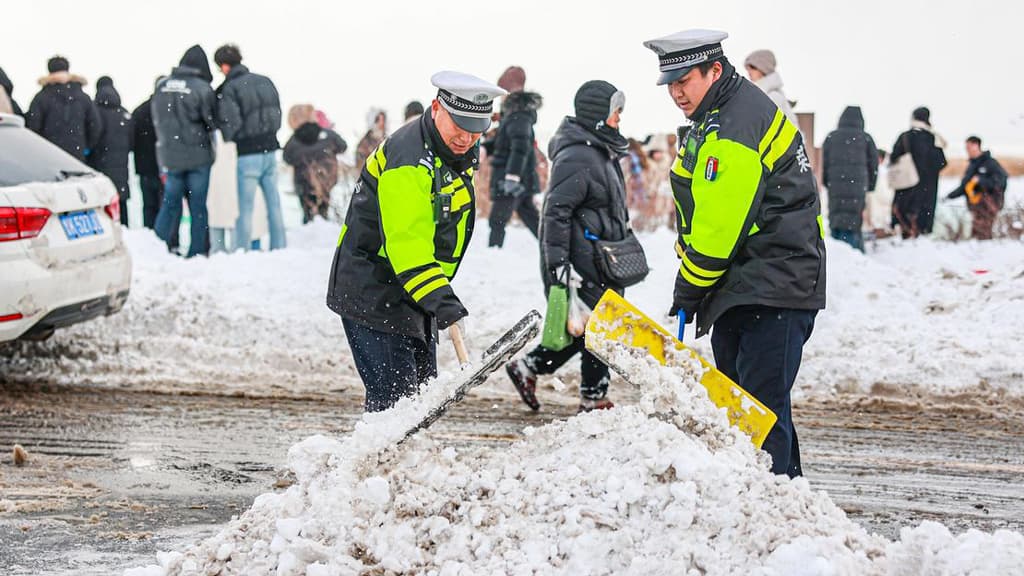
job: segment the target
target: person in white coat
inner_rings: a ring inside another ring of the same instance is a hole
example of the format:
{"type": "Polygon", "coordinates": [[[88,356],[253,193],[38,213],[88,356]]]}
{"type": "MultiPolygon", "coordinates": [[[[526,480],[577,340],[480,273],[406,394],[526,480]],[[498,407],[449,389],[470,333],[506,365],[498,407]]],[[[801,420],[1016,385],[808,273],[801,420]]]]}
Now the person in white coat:
{"type": "MultiPolygon", "coordinates": [[[[215,138],[216,144],[215,162],[212,167],[207,198],[207,204],[210,232],[210,243],[211,253],[234,251],[236,241],[234,231],[239,211],[237,189],[237,148],[235,142],[225,142],[218,131],[215,138]]],[[[254,200],[253,221],[250,236],[252,249],[259,249],[261,238],[267,234],[269,230],[265,203],[261,195],[257,194],[254,200]]]]}
{"type": "Polygon", "coordinates": [[[790,103],[783,90],[783,83],[780,75],[776,70],[777,62],[774,54],[769,50],[756,50],[747,56],[744,64],[751,81],[770,97],[773,102],[778,106],[794,126],[800,126],[790,103]]]}

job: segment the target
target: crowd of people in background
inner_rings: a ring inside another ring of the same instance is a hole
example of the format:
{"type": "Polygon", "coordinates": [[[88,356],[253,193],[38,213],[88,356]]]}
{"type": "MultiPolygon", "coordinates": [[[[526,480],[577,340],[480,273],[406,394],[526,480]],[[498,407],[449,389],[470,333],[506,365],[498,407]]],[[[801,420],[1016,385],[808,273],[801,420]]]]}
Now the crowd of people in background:
{"type": "MultiPolygon", "coordinates": [[[[86,79],[72,72],[68,59],[57,55],[47,62],[48,73],[39,80],[41,88],[26,111],[14,100],[12,80],[0,69],[0,111],[24,116],[27,127],[111,179],[120,195],[122,225],[128,226],[129,168],[131,154],[142,195],[142,225],[155,231],[173,253],[179,251],[179,231],[186,204],[191,222],[188,256],[261,247],[259,238],[268,235],[270,250],[286,247],[287,241],[277,177],[278,132],[283,120],[278,90],[269,78],[249,71],[238,47],[230,44],[218,48],[212,61],[224,78],[216,88],[208,57],[202,46],[191,46],[168,75],[157,78],[152,95],[129,113],[109,76],[98,78],[94,98],[85,93],[86,79]]],[[[848,106],[823,143],[820,169],[827,200],[827,217],[832,237],[863,251],[865,236],[882,237],[896,233],[907,239],[930,234],[934,229],[939,173],[946,165],[946,141],[932,126],[928,107],[913,110],[909,129],[899,135],[888,153],[875,145],[859,106],[848,106]]],[[[537,194],[548,189],[548,158],[537,144],[534,126],[544,98],[526,87],[526,71],[510,65],[496,83],[508,92],[494,118],[498,122],[481,141],[481,164],[475,176],[479,214],[489,219],[489,247],[503,247],[506,227],[515,215],[536,238],[540,225],[537,194]]],[[[378,107],[367,113],[367,130],[354,149],[355,164],[347,168],[337,160],[349,147],[324,113],[310,104],[296,104],[286,115],[292,134],[283,149],[283,161],[293,169],[294,188],[306,223],[329,216],[331,194],[346,169],[357,175],[368,157],[389,135],[388,114],[378,107]]],[[[631,138],[618,161],[626,182],[626,202],[635,230],[673,226],[675,209],[667,177],[682,133],[631,138]]],[[[970,163],[960,186],[945,198],[966,198],[974,239],[991,239],[994,222],[1005,201],[1006,171],[981,145],[981,138],[972,135],[965,144],[970,163]]],[[[748,77],[798,126],[794,102],[786,96],[774,53],[757,49],[743,61],[748,77]]],[[[403,123],[422,115],[424,106],[414,100],[407,105],[403,123]]]]}

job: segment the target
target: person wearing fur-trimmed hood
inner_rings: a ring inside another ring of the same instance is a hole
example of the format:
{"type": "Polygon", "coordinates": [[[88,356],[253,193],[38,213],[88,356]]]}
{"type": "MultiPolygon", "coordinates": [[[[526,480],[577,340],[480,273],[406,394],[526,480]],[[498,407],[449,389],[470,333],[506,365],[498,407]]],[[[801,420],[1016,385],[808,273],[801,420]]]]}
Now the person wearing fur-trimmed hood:
{"type": "Polygon", "coordinates": [[[32,99],[26,118],[26,126],[33,131],[81,161],[86,161],[88,151],[95,146],[101,135],[101,123],[99,115],[92,101],[82,88],[87,82],[83,77],[70,73],[68,59],[57,55],[48,61],[48,74],[38,80],[43,89],[32,99]]]}

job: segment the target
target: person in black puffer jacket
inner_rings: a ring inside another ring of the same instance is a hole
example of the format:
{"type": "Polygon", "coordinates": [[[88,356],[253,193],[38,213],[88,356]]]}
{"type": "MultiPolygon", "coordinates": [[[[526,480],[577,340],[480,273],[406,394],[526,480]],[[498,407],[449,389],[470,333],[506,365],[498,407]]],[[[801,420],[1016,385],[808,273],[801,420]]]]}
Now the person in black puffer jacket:
{"type": "Polygon", "coordinates": [[[85,163],[88,151],[96,145],[101,133],[100,119],[94,104],[82,88],[87,81],[79,75],[70,74],[68,60],[60,56],[55,56],[48,61],[49,74],[38,81],[44,87],[32,100],[26,118],[26,127],[33,131],[81,161],[85,163]]]}
{"type": "Polygon", "coordinates": [[[238,156],[238,217],[234,231],[237,249],[250,250],[254,203],[257,186],[262,190],[266,206],[270,233],[270,250],[281,249],[286,247],[285,229],[277,183],[277,167],[276,152],[280,147],[276,135],[281,126],[282,116],[278,92],[272,81],[265,76],[253,73],[242,63],[242,56],[238,47],[230,44],[218,48],[214,55],[215,62],[225,75],[225,80],[217,89],[218,106],[217,115],[218,123],[225,141],[236,143],[238,156]]]}
{"type": "Polygon", "coordinates": [[[133,147],[134,131],[131,116],[126,109],[122,107],[120,97],[114,86],[111,78],[104,76],[97,81],[95,103],[101,119],[102,135],[89,157],[89,165],[101,172],[111,179],[118,190],[120,205],[120,221],[123,226],[128,226],[127,201],[130,195],[128,157],[133,147]]]}
{"type": "Polygon", "coordinates": [[[489,143],[487,151],[491,158],[491,174],[490,189],[492,204],[489,221],[490,227],[489,247],[503,247],[506,227],[514,210],[533,235],[538,236],[539,213],[532,197],[540,191],[536,165],[534,124],[537,120],[537,110],[542,106],[542,98],[539,94],[524,91],[525,73],[522,68],[514,66],[507,69],[498,81],[498,85],[510,93],[503,100],[500,123],[495,139],[489,143]]]}
{"type": "Polygon", "coordinates": [[[345,152],[347,144],[341,136],[329,128],[323,128],[315,121],[315,111],[312,105],[296,105],[289,111],[289,121],[295,131],[284,147],[283,160],[293,167],[295,189],[303,210],[303,223],[310,223],[317,214],[327,220],[331,191],[338,182],[338,163],[337,156],[345,152]]]}
{"type": "Polygon", "coordinates": [[[837,129],[827,136],[823,146],[823,182],[828,191],[829,205],[829,221],[832,237],[845,242],[860,251],[864,251],[862,234],[863,218],[867,192],[875,189],[878,172],[878,152],[872,137],[864,131],[864,121],[860,106],[848,106],[842,114],[837,129]]]}
{"type": "MultiPolygon", "coordinates": [[[[564,269],[569,265],[583,279],[577,294],[588,307],[593,308],[608,288],[622,294],[624,288],[608,284],[596,266],[594,239],[622,240],[629,230],[625,183],[619,160],[628,152],[628,142],[619,131],[619,119],[625,100],[624,95],[608,82],[596,80],[582,84],[575,97],[576,116],[565,118],[549,145],[549,155],[552,161],[549,190],[544,203],[540,232],[542,275],[546,293],[552,284],[565,284],[564,269]]],[[[558,352],[539,346],[522,358],[507,365],[506,369],[522,399],[535,411],[540,407],[535,394],[537,374],[552,374],[577,353],[581,354],[582,375],[580,411],[611,408],[613,404],[606,397],[610,377],[608,368],[585,348],[583,335],[578,335],[570,346],[558,352]]]]}

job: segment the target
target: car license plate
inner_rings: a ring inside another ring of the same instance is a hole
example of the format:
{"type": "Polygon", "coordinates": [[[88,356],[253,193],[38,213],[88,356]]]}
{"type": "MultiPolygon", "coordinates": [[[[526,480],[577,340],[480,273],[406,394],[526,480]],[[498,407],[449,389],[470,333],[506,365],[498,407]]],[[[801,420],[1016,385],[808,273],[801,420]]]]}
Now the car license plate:
{"type": "Polygon", "coordinates": [[[87,211],[73,212],[59,215],[59,219],[68,239],[73,240],[85,237],[103,234],[103,229],[94,209],[87,211]]]}

